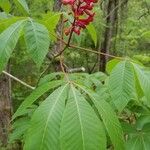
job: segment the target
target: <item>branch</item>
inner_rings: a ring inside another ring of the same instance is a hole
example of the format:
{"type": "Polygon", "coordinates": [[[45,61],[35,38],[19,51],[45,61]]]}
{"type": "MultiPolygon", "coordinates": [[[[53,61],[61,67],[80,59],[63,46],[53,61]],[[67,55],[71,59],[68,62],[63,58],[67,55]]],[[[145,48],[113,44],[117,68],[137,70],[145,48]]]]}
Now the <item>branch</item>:
{"type": "Polygon", "coordinates": [[[124,58],[117,56],[106,53],[98,52],[92,49],[89,49],[74,45],[70,44],[68,46],[68,43],[61,38],[57,36],[56,36],[52,33],[50,33],[50,34],[62,42],[66,45],[66,47],[56,55],[53,57],[53,59],[61,55],[63,51],[64,52],[67,48],[74,48],[86,51],[101,55],[107,56],[108,57],[115,58],[120,60],[124,60],[124,58]]]}
{"type": "Polygon", "coordinates": [[[81,68],[72,68],[67,70],[68,74],[69,73],[82,72],[85,72],[87,70],[83,67],[79,67],[81,68]]]}
{"type": "Polygon", "coordinates": [[[107,53],[99,52],[95,51],[95,50],[82,47],[74,45],[70,45],[69,48],[74,48],[82,50],[93,53],[100,55],[108,56],[108,57],[117,59],[122,60],[124,60],[124,58],[122,57],[112,55],[107,53]]]}
{"type": "Polygon", "coordinates": [[[25,86],[33,90],[36,88],[34,87],[33,87],[24,82],[12,75],[5,71],[2,71],[2,73],[16,81],[25,86]]]}

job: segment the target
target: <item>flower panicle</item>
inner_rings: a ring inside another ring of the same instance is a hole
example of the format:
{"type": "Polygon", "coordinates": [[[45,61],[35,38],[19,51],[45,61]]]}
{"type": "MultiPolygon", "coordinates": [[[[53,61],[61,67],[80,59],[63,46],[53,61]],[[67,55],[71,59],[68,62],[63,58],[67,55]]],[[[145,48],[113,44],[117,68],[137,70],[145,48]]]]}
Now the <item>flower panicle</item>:
{"type": "Polygon", "coordinates": [[[82,29],[85,29],[87,25],[88,25],[92,22],[93,22],[95,14],[92,10],[93,10],[94,4],[99,0],[62,0],[62,4],[64,5],[68,5],[71,6],[71,10],[72,12],[68,14],[73,14],[74,20],[71,24],[71,26],[65,29],[65,34],[68,35],[72,32],[77,33],[75,34],[80,35],[82,29]]]}

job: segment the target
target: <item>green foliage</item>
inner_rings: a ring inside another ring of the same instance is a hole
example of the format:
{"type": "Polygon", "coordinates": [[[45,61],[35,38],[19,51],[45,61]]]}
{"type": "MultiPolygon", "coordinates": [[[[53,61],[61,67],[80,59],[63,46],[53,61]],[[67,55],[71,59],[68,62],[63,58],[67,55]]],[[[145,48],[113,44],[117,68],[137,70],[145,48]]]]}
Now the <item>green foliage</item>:
{"type": "Polygon", "coordinates": [[[95,27],[91,24],[87,26],[87,29],[89,33],[90,34],[93,41],[94,41],[95,47],[97,46],[98,38],[97,37],[97,33],[95,27]]]}
{"type": "Polygon", "coordinates": [[[48,82],[44,84],[43,84],[40,86],[32,93],[31,94],[30,96],[26,98],[26,100],[22,103],[17,111],[13,116],[13,120],[14,119],[19,116],[24,114],[25,112],[26,114],[26,108],[31,106],[34,102],[46,92],[49,90],[59,86],[63,81],[55,81],[51,82],[48,82]]]}
{"type": "Polygon", "coordinates": [[[127,105],[130,100],[135,99],[135,86],[134,71],[132,65],[129,61],[125,61],[118,63],[114,69],[113,70],[110,76],[109,83],[109,89],[112,99],[112,100],[116,107],[119,111],[122,111],[126,105],[127,105]]]}
{"type": "Polygon", "coordinates": [[[149,139],[150,133],[149,129],[150,125],[150,120],[149,116],[142,116],[138,118],[136,123],[135,125],[131,125],[126,123],[123,123],[123,127],[125,131],[125,133],[127,133],[129,137],[126,143],[126,149],[129,150],[148,150],[150,146],[150,137],[149,139]]]}
{"type": "Polygon", "coordinates": [[[23,14],[29,14],[29,10],[28,6],[26,2],[26,0],[14,0],[14,1],[16,5],[20,10],[23,14]]]}
{"type": "Polygon", "coordinates": [[[11,54],[17,43],[21,33],[22,29],[24,28],[26,44],[27,44],[27,49],[31,55],[34,61],[40,66],[44,59],[48,51],[49,45],[49,35],[47,29],[42,25],[38,23],[36,23],[31,20],[29,22],[26,20],[22,20],[24,21],[19,21],[13,24],[2,33],[1,32],[0,39],[2,41],[0,55],[1,53],[0,57],[2,57],[0,61],[0,70],[1,72],[4,68],[9,59],[11,54]]]}
{"type": "MultiPolygon", "coordinates": [[[[107,63],[107,75],[101,72],[97,72],[97,64],[94,64],[98,57],[91,53],[89,55],[85,52],[78,51],[74,47],[73,52],[66,48],[65,55],[66,66],[73,67],[84,65],[90,74],[86,73],[65,73],[59,72],[48,74],[41,79],[33,79],[38,81],[36,88],[22,103],[12,118],[13,124],[9,142],[13,143],[18,140],[22,141],[25,150],[39,149],[40,150],[97,150],[101,149],[130,150],[148,150],[150,146],[149,130],[150,122],[149,123],[150,115],[150,73],[149,68],[145,68],[136,63],[133,59],[121,58],[124,60],[114,59],[107,63]]],[[[27,52],[41,70],[37,72],[30,68],[33,64],[28,63],[30,72],[41,78],[40,71],[46,67],[48,61],[44,61],[49,50],[55,43],[57,39],[56,29],[62,15],[71,17],[65,12],[50,12],[53,1],[36,0],[32,1],[20,0],[15,0],[11,3],[8,1],[0,0],[0,6],[5,12],[0,13],[0,73],[4,70],[11,56],[15,62],[14,68],[18,68],[18,64],[29,60],[28,55],[24,56],[27,52]],[[10,4],[15,4],[20,11],[12,13],[18,15],[31,16],[29,17],[18,17],[8,14],[12,9],[10,4]],[[36,14],[30,13],[37,8],[40,9],[35,11],[36,14]],[[35,6],[36,3],[45,8],[35,6]],[[15,55],[11,54],[15,48],[15,55]],[[47,12],[45,15],[40,12],[47,12]],[[29,10],[28,3],[31,8],[29,10]]],[[[136,15],[134,13],[134,19],[132,15],[123,21],[124,25],[126,24],[127,28],[120,30],[114,39],[111,39],[114,47],[120,50],[114,53],[127,54],[133,50],[137,50],[147,48],[149,33],[147,30],[148,26],[138,28],[141,21],[146,21],[145,19],[139,20],[135,19],[136,15]]],[[[82,46],[86,46],[89,48],[97,48],[103,39],[101,36],[106,26],[100,7],[96,7],[97,15],[94,25],[90,24],[80,37],[73,36],[72,40],[82,46]],[[101,18],[101,22],[97,19],[101,18]]],[[[51,62],[53,64],[49,67],[51,72],[55,62],[51,62]]],[[[28,81],[33,81],[30,74],[28,81]]],[[[20,69],[25,69],[24,65],[20,69]]]]}
{"type": "Polygon", "coordinates": [[[31,55],[33,59],[37,64],[39,66],[41,66],[42,63],[47,53],[48,53],[50,41],[49,43],[49,35],[48,31],[45,26],[44,26],[41,24],[37,23],[30,19],[26,24],[24,28],[25,39],[27,47],[27,50],[31,55]]]}
{"type": "Polygon", "coordinates": [[[59,88],[50,95],[40,106],[35,112],[31,120],[29,129],[27,134],[26,134],[24,150],[42,149],[50,149],[59,150],[60,148],[59,138],[60,136],[60,127],[61,121],[65,107],[65,101],[67,97],[67,85],[65,85],[59,88]],[[34,138],[34,142],[33,140],[34,138]]]}
{"type": "MultiPolygon", "coordinates": [[[[25,149],[34,149],[36,145],[42,149],[49,149],[53,147],[53,149],[60,149],[60,147],[63,149],[71,149],[69,148],[76,149],[96,149],[100,147],[105,150],[106,147],[106,138],[105,131],[101,122],[99,116],[101,116],[107,131],[116,149],[123,149],[123,137],[121,128],[115,114],[109,105],[105,100],[99,100],[99,96],[94,93],[92,94],[88,91],[91,90],[86,88],[75,83],[75,85],[80,88],[78,89],[71,83],[70,85],[67,84],[59,88],[52,93],[39,107],[35,112],[32,117],[31,121],[31,125],[26,136],[25,143],[25,149]],[[91,101],[95,104],[95,108],[86,100],[88,100],[86,96],[84,96],[79,89],[82,90],[91,97],[91,101]],[[67,90],[66,86],[70,86],[69,91],[67,90]],[[34,142],[32,141],[33,137],[35,140],[34,142]],[[55,122],[50,119],[55,119],[55,122]],[[41,116],[42,113],[45,116],[41,116]],[[56,132],[50,132],[54,130],[56,132]],[[58,137],[57,141],[55,137],[58,137]],[[55,145],[54,142],[58,142],[55,145]],[[96,109],[98,111],[96,114],[96,109]],[[55,140],[53,143],[53,138],[55,140]],[[66,91],[64,94],[64,90],[66,91]],[[28,136],[32,134],[32,136],[28,136]],[[52,141],[52,145],[50,144],[52,141]],[[47,141],[50,140],[50,142],[47,141]]],[[[23,105],[19,108],[18,113],[22,112],[23,105]]],[[[30,105],[25,105],[28,107],[30,105]]]]}
{"type": "Polygon", "coordinates": [[[43,15],[43,19],[44,23],[43,21],[44,24],[47,28],[50,34],[51,38],[51,39],[56,40],[57,35],[56,34],[55,29],[56,31],[56,27],[59,21],[62,14],[60,13],[49,13],[45,15],[43,15]]]}
{"type": "Polygon", "coordinates": [[[134,67],[136,73],[139,80],[140,85],[142,90],[143,90],[144,94],[147,98],[148,101],[150,98],[150,91],[149,93],[150,85],[150,78],[149,74],[146,74],[146,71],[143,70],[145,69],[141,70],[143,69],[139,66],[135,64],[134,67]]]}
{"type": "Polygon", "coordinates": [[[115,114],[112,109],[106,101],[106,99],[100,99],[99,95],[96,94],[86,88],[81,86],[82,90],[83,90],[90,96],[93,101],[93,102],[95,105],[103,121],[105,127],[111,140],[114,145],[115,149],[124,149],[123,137],[123,133],[121,127],[117,118],[115,114]]]}
{"type": "Polygon", "coordinates": [[[11,8],[11,4],[10,4],[9,0],[0,0],[0,6],[5,12],[9,13],[11,8]]]}
{"type": "MultiPolygon", "coordinates": [[[[29,116],[27,112],[31,107],[33,103],[39,99],[45,92],[50,91],[49,95],[35,110],[30,116],[31,119],[27,128],[22,127],[20,131],[14,130],[14,136],[12,133],[12,139],[18,136],[22,138],[25,144],[24,149],[26,150],[37,149],[40,147],[41,150],[45,149],[49,150],[50,149],[64,150],[71,149],[93,149],[98,150],[99,148],[104,149],[109,146],[113,146],[116,150],[125,149],[146,148],[147,150],[148,146],[149,137],[148,139],[149,132],[146,132],[148,128],[147,123],[149,126],[149,116],[143,117],[141,116],[137,121],[137,129],[133,130],[132,129],[128,130],[132,125],[126,125],[126,123],[121,127],[119,120],[113,109],[112,102],[118,108],[119,112],[126,111],[125,107],[130,109],[129,104],[133,101],[137,104],[137,97],[133,97],[138,94],[136,90],[136,82],[143,83],[150,81],[147,75],[148,73],[144,73],[140,66],[128,60],[121,61],[113,66],[114,61],[109,62],[109,65],[113,67],[108,81],[108,77],[101,73],[97,73],[90,75],[85,73],[83,74],[67,74],[69,81],[65,79],[64,73],[54,73],[46,76],[39,82],[39,86],[22,104],[12,118],[17,120],[17,117],[24,115],[25,116],[29,116]],[[129,136],[126,141],[124,141],[123,134],[128,134],[129,136]],[[60,80],[56,81],[59,75],[60,80]],[[136,74],[140,71],[140,75],[136,74]],[[103,86],[102,82],[106,82],[103,86]],[[122,130],[123,126],[124,132],[122,130]]],[[[146,84],[138,84],[143,91],[145,97],[148,91],[142,87],[146,84]]],[[[142,99],[140,99],[140,103],[142,103],[142,99]]],[[[150,90],[149,86],[146,87],[150,90]]],[[[144,105],[142,105],[143,109],[144,105]]]]}
{"type": "Polygon", "coordinates": [[[16,140],[22,139],[24,137],[22,137],[25,133],[29,127],[29,125],[30,119],[28,118],[20,118],[22,119],[18,119],[12,126],[13,133],[11,135],[10,133],[9,140],[10,143],[16,140]]]}
{"type": "Polygon", "coordinates": [[[12,53],[12,52],[16,45],[19,38],[24,25],[26,21],[27,20],[22,20],[20,21],[19,21],[13,24],[3,32],[0,35],[0,42],[1,40],[0,49],[0,72],[2,72],[2,71],[5,67],[12,53]]]}
{"type": "Polygon", "coordinates": [[[105,132],[103,128],[102,124],[98,117],[96,116],[94,111],[80,92],[77,90],[75,88],[72,84],[70,88],[70,89],[67,103],[62,120],[60,135],[61,143],[61,148],[65,150],[77,150],[79,149],[84,150],[84,149],[88,150],[93,149],[93,150],[97,150],[98,147],[101,147],[101,149],[105,149],[106,147],[106,141],[105,132]]]}

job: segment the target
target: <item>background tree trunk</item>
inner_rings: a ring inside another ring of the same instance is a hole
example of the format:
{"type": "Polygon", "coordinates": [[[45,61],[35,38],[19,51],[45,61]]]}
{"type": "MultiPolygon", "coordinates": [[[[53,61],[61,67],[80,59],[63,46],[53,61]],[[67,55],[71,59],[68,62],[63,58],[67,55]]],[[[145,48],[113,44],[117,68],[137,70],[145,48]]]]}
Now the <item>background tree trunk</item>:
{"type": "MultiPolygon", "coordinates": [[[[118,0],[110,0],[104,5],[106,5],[106,9],[103,11],[107,12],[105,13],[106,17],[106,27],[104,33],[104,40],[102,44],[101,45],[100,52],[105,53],[109,53],[109,49],[110,51],[112,44],[111,46],[112,42],[111,42],[113,35],[114,37],[114,33],[116,33],[117,29],[115,28],[117,28],[118,12],[118,0]]],[[[100,55],[99,64],[99,69],[100,71],[105,72],[107,60],[107,57],[103,55],[100,55]]]]}
{"type": "MultiPolygon", "coordinates": [[[[53,61],[52,64],[52,65],[56,67],[54,67],[55,71],[63,71],[61,70],[61,66],[59,60],[59,59],[56,58],[57,59],[53,60],[54,59],[56,55],[57,56],[59,54],[63,47],[62,42],[59,40],[57,40],[54,44],[53,48],[52,49],[48,54],[47,57],[52,61],[53,61]]],[[[62,34],[63,30],[63,17],[61,16],[60,20],[58,26],[57,24],[56,32],[59,37],[60,37],[64,36],[62,35],[63,33],[62,34]]],[[[62,6],[61,0],[55,0],[54,3],[53,11],[56,12],[57,12],[61,10],[61,4],[62,6]]]]}
{"type": "MultiPolygon", "coordinates": [[[[0,75],[0,140],[3,146],[6,146],[7,145],[8,137],[10,122],[12,111],[11,94],[11,82],[10,78],[5,75],[1,74],[3,75],[0,75]]],[[[9,66],[7,69],[7,72],[9,72],[9,66]]]]}

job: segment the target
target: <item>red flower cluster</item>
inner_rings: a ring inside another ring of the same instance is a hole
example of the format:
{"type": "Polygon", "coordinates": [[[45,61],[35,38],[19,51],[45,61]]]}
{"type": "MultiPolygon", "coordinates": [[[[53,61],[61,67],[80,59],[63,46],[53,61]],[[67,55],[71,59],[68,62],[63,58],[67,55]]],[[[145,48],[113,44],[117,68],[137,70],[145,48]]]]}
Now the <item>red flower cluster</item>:
{"type": "Polygon", "coordinates": [[[88,24],[93,21],[93,20],[95,13],[92,12],[93,8],[93,3],[95,3],[98,1],[96,0],[62,0],[62,3],[65,5],[70,5],[74,16],[74,20],[71,24],[71,27],[70,27],[65,30],[65,34],[68,35],[72,32],[74,32],[79,35],[81,30],[81,29],[85,29],[88,24]]]}

